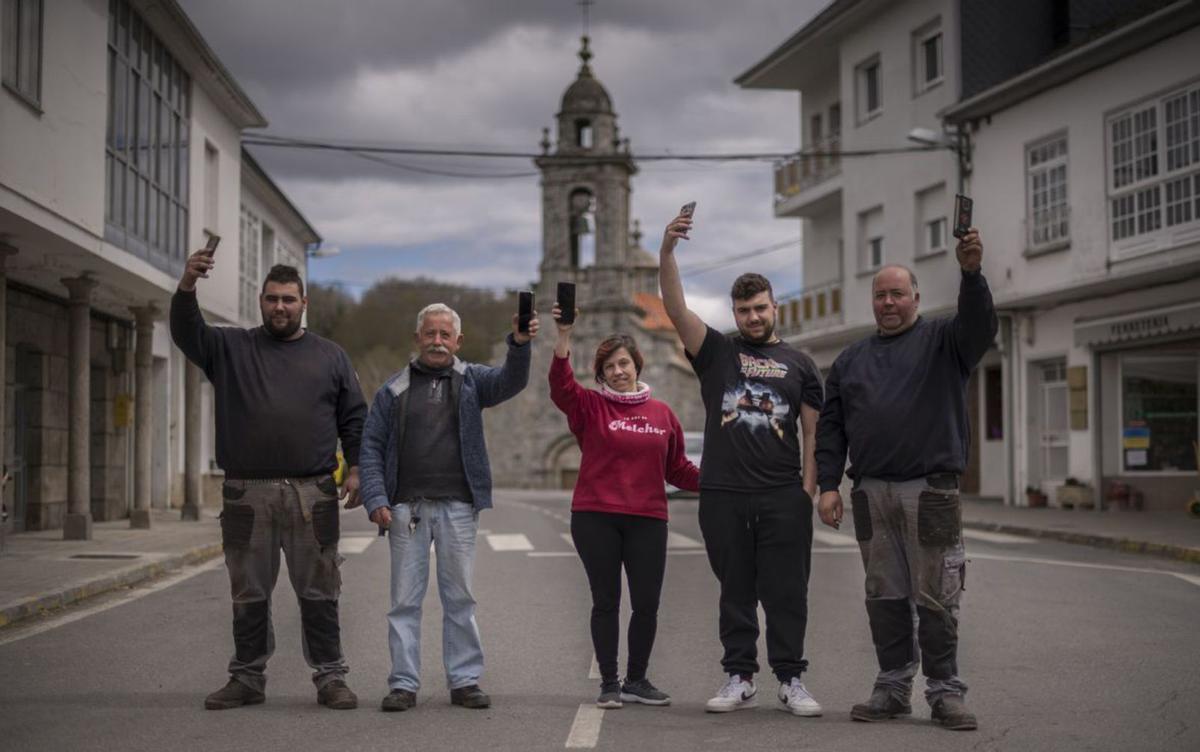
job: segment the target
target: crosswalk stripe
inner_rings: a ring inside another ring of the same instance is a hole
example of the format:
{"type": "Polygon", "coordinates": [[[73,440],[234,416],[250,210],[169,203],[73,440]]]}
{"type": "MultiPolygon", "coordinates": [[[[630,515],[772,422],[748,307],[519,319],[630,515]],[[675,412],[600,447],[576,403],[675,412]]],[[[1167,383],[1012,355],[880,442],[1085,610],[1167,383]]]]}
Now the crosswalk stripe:
{"type": "Polygon", "coordinates": [[[817,541],[826,545],[843,546],[848,546],[857,545],[857,541],[852,537],[847,535],[820,530],[813,530],[813,538],[817,541]]]}
{"type": "Polygon", "coordinates": [[[338,553],[343,554],[362,554],[378,537],[376,534],[369,536],[354,536],[341,538],[338,544],[338,553]]]}
{"type": "Polygon", "coordinates": [[[579,705],[579,707],[565,744],[565,748],[594,748],[599,738],[604,711],[590,704],[579,705]]]}
{"type": "Polygon", "coordinates": [[[702,544],[694,539],[674,531],[668,531],[667,538],[667,545],[668,549],[691,549],[702,548],[702,544]]]}
{"type": "Polygon", "coordinates": [[[492,550],[497,552],[510,551],[533,551],[533,546],[527,537],[523,534],[518,533],[516,534],[490,534],[485,537],[492,550]]]}
{"type": "Polygon", "coordinates": [[[1175,576],[1182,579],[1195,585],[1200,586],[1200,576],[1193,575],[1180,573],[1170,573],[1175,576]]]}
{"type": "Polygon", "coordinates": [[[962,534],[964,538],[994,543],[1009,544],[1028,544],[1037,543],[1036,539],[1002,533],[983,531],[971,529],[963,529],[962,534]]]}
{"type": "Polygon", "coordinates": [[[575,547],[572,535],[565,532],[560,534],[561,536],[573,550],[575,547]]]}
{"type": "Polygon", "coordinates": [[[599,669],[597,660],[593,652],[588,678],[594,680],[598,680],[602,678],[599,669]]]}

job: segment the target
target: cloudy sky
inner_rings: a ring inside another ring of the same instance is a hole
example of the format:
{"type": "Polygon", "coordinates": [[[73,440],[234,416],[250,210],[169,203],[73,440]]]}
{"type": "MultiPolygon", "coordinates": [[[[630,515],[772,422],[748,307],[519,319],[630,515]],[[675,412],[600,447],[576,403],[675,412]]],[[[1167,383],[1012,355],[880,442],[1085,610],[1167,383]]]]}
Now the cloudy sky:
{"type": "MultiPolygon", "coordinates": [[[[578,73],[582,10],[574,0],[180,0],[196,25],[270,122],[267,134],[359,144],[535,152],[545,126],[553,127],[562,95],[578,73]]],[[[349,154],[251,147],[257,157],[340,256],[312,260],[309,271],[314,280],[339,280],[356,293],[380,278],[425,276],[499,289],[523,287],[536,277],[541,251],[540,191],[534,165],[527,161],[392,156],[387,166],[349,154]],[[429,171],[464,174],[470,177],[430,176],[429,171]]],[[[800,103],[795,92],[744,91],[731,80],[783,41],[826,4],[826,0],[743,0],[737,3],[678,0],[599,0],[589,9],[594,72],[612,96],[622,134],[630,139],[634,154],[784,152],[798,148],[800,103]]],[[[759,162],[706,163],[642,162],[633,183],[632,216],[642,221],[644,247],[656,252],[663,227],[685,200],[698,201],[694,238],[681,249],[681,266],[691,267],[799,237],[799,222],[774,219],[771,210],[771,165],[759,162]]],[[[801,286],[799,245],[684,279],[691,305],[714,324],[728,325],[727,287],[737,272],[753,270],[769,275],[781,295],[801,286]]]]}

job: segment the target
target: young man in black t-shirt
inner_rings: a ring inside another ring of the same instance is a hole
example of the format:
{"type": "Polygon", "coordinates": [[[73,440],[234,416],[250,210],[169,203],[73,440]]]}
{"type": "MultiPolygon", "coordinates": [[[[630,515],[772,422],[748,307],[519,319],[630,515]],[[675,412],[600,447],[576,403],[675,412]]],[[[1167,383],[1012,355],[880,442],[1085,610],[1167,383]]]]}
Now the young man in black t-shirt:
{"type": "Polygon", "coordinates": [[[820,374],[810,357],[781,341],[774,333],[777,307],[768,279],[757,274],[742,274],[733,284],[730,297],[739,334],[730,337],[715,331],[687,307],[673,250],[680,238],[687,239],[693,221],[687,212],[668,224],[660,251],[660,282],[665,306],[699,378],[706,411],[704,458],[701,467],[699,517],[710,564],[720,583],[719,631],[724,651],[722,665],[729,678],[705,708],[710,712],[726,712],[758,705],[753,675],[757,672],[758,602],[766,613],[768,662],[779,681],[778,708],[802,716],[820,716],[821,708],[802,683],[807,612],[807,590],[811,553],[813,498],[816,488],[815,433],[823,395],[820,374]]]}

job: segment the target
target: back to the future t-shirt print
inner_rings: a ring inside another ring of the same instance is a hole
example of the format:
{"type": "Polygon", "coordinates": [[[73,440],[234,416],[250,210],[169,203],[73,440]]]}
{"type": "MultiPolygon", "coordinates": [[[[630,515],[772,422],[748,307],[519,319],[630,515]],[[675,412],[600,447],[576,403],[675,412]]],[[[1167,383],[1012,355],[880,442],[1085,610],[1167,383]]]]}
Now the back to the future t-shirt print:
{"type": "Polygon", "coordinates": [[[755,433],[763,432],[772,434],[781,441],[785,441],[785,428],[788,424],[791,406],[786,397],[761,379],[773,378],[780,379],[785,378],[788,372],[788,366],[771,358],[759,358],[740,351],[738,355],[741,376],[732,387],[725,392],[721,408],[721,428],[725,430],[736,424],[737,428],[755,433]]]}

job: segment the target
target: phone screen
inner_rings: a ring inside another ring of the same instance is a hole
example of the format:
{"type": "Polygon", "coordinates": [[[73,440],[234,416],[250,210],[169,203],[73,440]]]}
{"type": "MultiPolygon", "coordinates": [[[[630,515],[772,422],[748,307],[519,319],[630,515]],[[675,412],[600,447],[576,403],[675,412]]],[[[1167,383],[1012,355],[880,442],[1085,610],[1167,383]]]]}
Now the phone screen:
{"type": "Polygon", "coordinates": [[[560,321],[564,324],[573,324],[575,320],[575,310],[576,306],[575,297],[575,284],[570,282],[559,282],[557,286],[557,302],[561,309],[560,321]]]}
{"type": "Polygon", "coordinates": [[[519,294],[518,317],[518,331],[521,333],[528,333],[530,321],[533,317],[533,310],[534,294],[530,291],[521,291],[519,294]]]}

